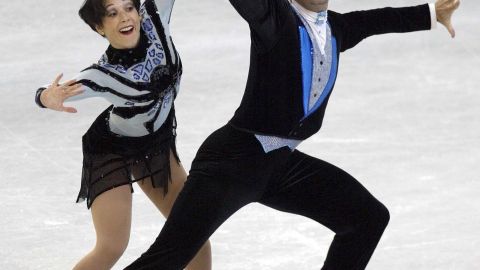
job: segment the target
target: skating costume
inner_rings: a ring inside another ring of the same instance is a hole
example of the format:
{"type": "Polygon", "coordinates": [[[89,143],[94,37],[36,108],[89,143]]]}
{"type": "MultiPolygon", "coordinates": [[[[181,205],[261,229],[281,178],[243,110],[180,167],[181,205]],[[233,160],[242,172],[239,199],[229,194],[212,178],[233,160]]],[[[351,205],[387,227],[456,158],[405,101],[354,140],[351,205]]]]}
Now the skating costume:
{"type": "Polygon", "coordinates": [[[307,16],[286,0],[229,0],[250,26],[252,43],[249,75],[244,96],[240,106],[228,124],[211,134],[201,146],[192,164],[188,179],[173,207],[170,215],[155,243],[137,260],[125,269],[151,269],[174,270],[183,269],[203,244],[222,223],[238,210],[249,203],[257,202],[275,209],[308,217],[331,229],[336,235],[327,254],[322,270],[356,270],[365,268],[389,220],[389,213],[385,206],[376,199],[354,178],[338,167],[298,151],[295,147],[320,129],[328,100],[335,84],[340,53],[353,47],[363,39],[372,35],[394,32],[407,32],[431,29],[430,9],[428,5],[404,8],[389,8],[340,14],[330,11],[319,18],[325,25],[319,30],[311,25],[307,16]]]}
{"type": "MultiPolygon", "coordinates": [[[[169,33],[169,22],[174,0],[144,0],[141,5],[138,13],[142,16],[140,42],[134,49],[116,49],[110,46],[98,62],[81,72],[75,79],[84,86],[85,92],[66,101],[73,101],[93,97],[101,97],[112,103],[94,122],[82,139],[84,156],[81,186],[77,202],[87,199],[87,207],[90,207],[95,198],[102,193],[115,187],[150,178],[154,187],[163,187],[166,194],[170,177],[169,155],[171,150],[178,160],[175,146],[176,124],[173,101],[178,93],[182,67],[181,61],[169,33]]],[[[37,103],[43,107],[39,98],[44,88],[37,90],[37,103]]]]}

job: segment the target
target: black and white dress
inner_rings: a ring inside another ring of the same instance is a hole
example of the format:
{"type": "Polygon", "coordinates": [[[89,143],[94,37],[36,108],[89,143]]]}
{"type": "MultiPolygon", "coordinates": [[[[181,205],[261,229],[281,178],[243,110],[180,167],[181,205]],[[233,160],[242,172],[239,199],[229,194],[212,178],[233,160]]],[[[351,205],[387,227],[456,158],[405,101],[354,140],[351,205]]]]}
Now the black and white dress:
{"type": "MultiPolygon", "coordinates": [[[[112,103],[94,122],[82,139],[84,156],[81,186],[77,201],[87,200],[88,209],[96,197],[102,193],[119,186],[150,178],[154,187],[162,187],[166,194],[170,177],[169,157],[171,151],[179,162],[175,147],[176,123],[173,101],[178,93],[182,69],[181,61],[172,41],[169,31],[169,23],[174,0],[144,0],[141,5],[139,12],[142,17],[140,41],[136,48],[120,50],[110,46],[98,62],[82,71],[75,79],[84,86],[85,92],[66,101],[73,101],[93,97],[101,97],[112,103]]],[[[37,91],[37,103],[42,106],[39,97],[43,88],[37,91]]]]}

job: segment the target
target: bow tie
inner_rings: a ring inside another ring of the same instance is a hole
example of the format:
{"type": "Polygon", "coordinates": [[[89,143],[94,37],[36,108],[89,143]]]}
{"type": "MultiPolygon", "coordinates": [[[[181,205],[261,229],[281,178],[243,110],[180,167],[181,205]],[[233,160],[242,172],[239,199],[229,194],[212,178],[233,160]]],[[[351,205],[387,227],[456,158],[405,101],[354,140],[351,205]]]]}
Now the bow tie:
{"type": "Polygon", "coordinates": [[[320,11],[317,15],[316,19],[315,24],[319,25],[319,26],[327,22],[327,11],[320,11]]]}

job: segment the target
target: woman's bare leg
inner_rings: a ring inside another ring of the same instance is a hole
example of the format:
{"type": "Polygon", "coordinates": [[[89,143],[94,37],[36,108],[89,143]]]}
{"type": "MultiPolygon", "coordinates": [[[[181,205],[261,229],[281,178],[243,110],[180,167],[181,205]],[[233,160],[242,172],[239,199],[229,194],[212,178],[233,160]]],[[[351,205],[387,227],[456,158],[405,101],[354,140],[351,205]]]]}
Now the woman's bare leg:
{"type": "Polygon", "coordinates": [[[108,191],[98,196],[94,201],[91,208],[92,217],[96,232],[96,244],[92,251],[79,261],[73,270],[106,270],[111,269],[121,256],[127,247],[129,239],[131,226],[132,198],[131,189],[130,185],[124,185],[108,191]]]}
{"type": "MultiPolygon", "coordinates": [[[[178,164],[172,153],[170,155],[170,162],[172,181],[169,186],[168,192],[164,197],[163,189],[159,188],[153,188],[150,180],[148,180],[137,182],[147,196],[161,212],[166,218],[170,213],[171,209],[187,178],[187,173],[181,164],[178,164]]],[[[189,270],[209,270],[212,268],[211,249],[210,242],[207,241],[188,265],[186,269],[189,270]]]]}

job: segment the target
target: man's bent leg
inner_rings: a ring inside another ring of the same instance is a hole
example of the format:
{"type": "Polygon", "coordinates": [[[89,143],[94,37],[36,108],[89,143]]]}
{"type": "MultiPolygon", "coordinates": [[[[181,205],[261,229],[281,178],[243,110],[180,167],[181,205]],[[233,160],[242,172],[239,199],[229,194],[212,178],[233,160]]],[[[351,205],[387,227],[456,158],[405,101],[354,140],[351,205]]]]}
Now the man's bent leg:
{"type": "Polygon", "coordinates": [[[389,220],[389,214],[385,206],[376,199],[355,179],[344,171],[326,162],[309,156],[298,151],[294,151],[290,156],[286,165],[282,166],[280,173],[275,175],[270,182],[269,191],[260,202],[278,210],[302,215],[313,219],[329,228],[336,233],[326,258],[323,270],[360,270],[365,268],[377,245],[389,220]]]}

